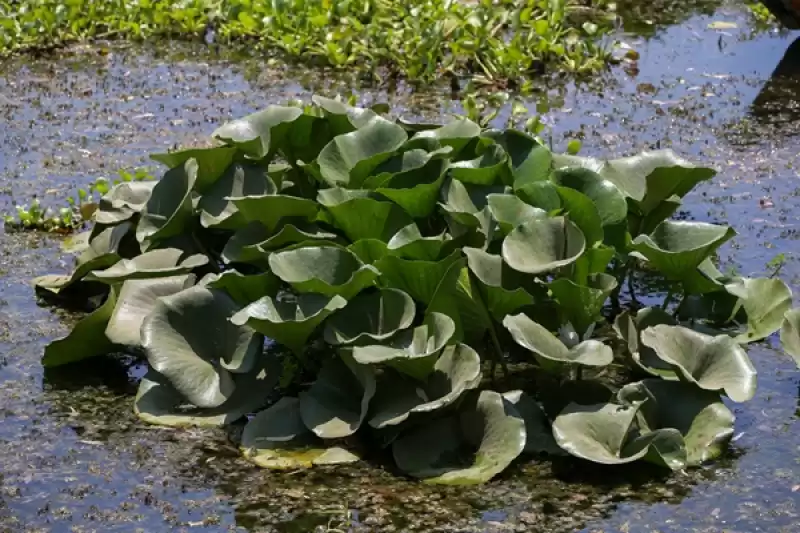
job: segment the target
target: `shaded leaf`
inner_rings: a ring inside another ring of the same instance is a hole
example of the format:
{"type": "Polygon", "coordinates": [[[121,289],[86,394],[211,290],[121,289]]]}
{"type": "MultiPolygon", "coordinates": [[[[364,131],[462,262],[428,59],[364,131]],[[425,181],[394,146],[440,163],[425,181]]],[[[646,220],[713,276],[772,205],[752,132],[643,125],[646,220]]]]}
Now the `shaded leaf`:
{"type": "Polygon", "coordinates": [[[198,205],[200,212],[200,222],[203,227],[211,227],[223,229],[238,229],[246,224],[245,218],[240,214],[236,205],[230,198],[236,198],[277,194],[277,188],[268,175],[267,169],[262,166],[249,163],[234,163],[227,169],[225,173],[201,198],[198,205]]]}
{"type": "Polygon", "coordinates": [[[784,316],[784,321],[781,328],[780,335],[781,342],[784,349],[795,361],[800,368],[800,309],[793,309],[786,312],[784,316]]]}
{"type": "Polygon", "coordinates": [[[293,397],[282,397],[280,400],[251,419],[244,428],[240,446],[246,458],[261,467],[280,470],[285,469],[310,468],[314,465],[348,463],[357,461],[358,457],[343,448],[325,446],[322,441],[306,428],[300,416],[300,401],[293,397]]]}
{"type": "Polygon", "coordinates": [[[348,357],[333,357],[326,360],[309,390],[300,394],[300,412],[303,423],[318,436],[325,439],[347,437],[357,431],[367,415],[370,401],[375,394],[376,386],[374,370],[367,366],[357,364],[348,357]]]}
{"type": "Polygon", "coordinates": [[[169,296],[161,297],[157,302],[152,312],[143,322],[141,330],[142,344],[152,368],[167,379],[172,386],[190,403],[198,407],[219,407],[233,395],[236,385],[231,372],[245,373],[251,370],[262,352],[264,339],[250,328],[233,324],[229,319],[240,308],[225,292],[196,286],[169,296]]]}
{"type": "Polygon", "coordinates": [[[165,426],[182,427],[196,426],[203,427],[220,427],[233,422],[264,406],[277,384],[280,377],[280,367],[274,355],[259,358],[256,368],[247,373],[232,375],[235,385],[233,395],[225,402],[216,408],[199,408],[188,404],[183,395],[173,388],[169,380],[151,368],[141,381],[134,404],[134,411],[138,417],[148,423],[165,426]]]}
{"type": "Polygon", "coordinates": [[[601,312],[604,304],[609,296],[617,286],[617,280],[612,276],[604,273],[588,275],[586,285],[579,285],[566,278],[560,278],[550,283],[549,287],[554,299],[558,302],[565,317],[579,332],[583,332],[602,318],[601,312]]]}
{"type": "Polygon", "coordinates": [[[648,379],[626,385],[618,391],[618,399],[625,405],[640,405],[638,413],[640,427],[647,431],[657,430],[663,428],[674,428],[680,432],[685,443],[687,466],[693,466],[718,457],[733,434],[735,417],[721,400],[718,393],[702,390],[688,383],[655,379],[648,379]]]}
{"type": "Polygon", "coordinates": [[[142,212],[136,231],[136,237],[145,249],[151,246],[153,242],[166,239],[184,233],[192,212],[192,198],[191,194],[197,177],[198,167],[196,160],[190,158],[181,166],[177,166],[166,172],[162,178],[155,186],[149,199],[142,212]]]}
{"type": "Polygon", "coordinates": [[[413,429],[396,440],[393,445],[393,455],[399,468],[414,477],[423,478],[427,483],[461,485],[467,485],[484,483],[505,469],[524,449],[526,440],[525,423],[515,408],[498,393],[484,390],[476,399],[463,407],[459,415],[436,421],[413,429]]]}
{"type": "Polygon", "coordinates": [[[46,346],[42,360],[43,367],[55,367],[108,353],[114,349],[114,343],[106,336],[105,331],[117,301],[117,294],[112,288],[104,303],[90,314],[80,320],[72,329],[68,335],[51,342],[46,346]]]}

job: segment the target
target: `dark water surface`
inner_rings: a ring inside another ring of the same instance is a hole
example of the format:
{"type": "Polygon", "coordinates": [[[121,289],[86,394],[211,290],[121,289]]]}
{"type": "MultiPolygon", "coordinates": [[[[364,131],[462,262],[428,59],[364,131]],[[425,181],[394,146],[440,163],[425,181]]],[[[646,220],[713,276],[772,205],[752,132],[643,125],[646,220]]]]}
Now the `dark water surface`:
{"type": "MultiPolygon", "coordinates": [[[[574,463],[526,462],[483,487],[463,489],[424,486],[371,466],[284,474],[261,471],[242,460],[221,431],[160,429],[141,424],[130,412],[139,370],[113,360],[92,360],[77,368],[43,373],[39,360],[45,343],[68,330],[71,318],[36,306],[28,280],[35,275],[70,269],[56,237],[0,233],[0,532],[316,531],[328,526],[346,531],[379,531],[800,532],[800,371],[767,342],[749,350],[759,373],[759,391],[753,402],[737,407],[736,441],[723,461],[685,474],[662,475],[640,465],[611,470],[574,463]]],[[[797,289],[800,272],[800,176],[800,44],[790,47],[797,34],[750,33],[747,19],[738,9],[724,7],[709,15],[675,17],[679,25],[656,30],[649,41],[631,36],[624,39],[641,55],[637,62],[618,69],[591,87],[550,88],[551,97],[563,92],[566,102],[546,115],[557,150],[570,138],[583,137],[585,153],[609,156],[668,146],[700,163],[718,167],[720,176],[686,199],[686,217],[732,224],[741,235],[722,251],[723,265],[749,275],[763,273],[767,262],[781,251],[789,260],[780,274],[797,289]],[[723,31],[707,28],[714,21],[736,22],[739,27],[723,31]]],[[[140,47],[75,49],[60,59],[17,59],[0,63],[0,212],[39,194],[46,205],[99,176],[114,177],[117,169],[149,165],[147,153],[200,143],[220,122],[315,91],[333,94],[350,86],[323,73],[303,74],[255,61],[212,57],[203,49],[181,46],[167,52],[140,47]]],[[[445,91],[417,94],[366,89],[361,101],[385,100],[413,115],[436,117],[459,109],[445,91]]]]}

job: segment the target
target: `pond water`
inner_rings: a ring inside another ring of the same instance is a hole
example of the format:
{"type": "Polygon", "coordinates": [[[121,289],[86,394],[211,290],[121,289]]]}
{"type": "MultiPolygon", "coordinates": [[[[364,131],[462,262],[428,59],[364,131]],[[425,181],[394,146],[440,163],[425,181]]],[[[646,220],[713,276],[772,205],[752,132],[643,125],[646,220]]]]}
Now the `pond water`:
{"type": "MultiPolygon", "coordinates": [[[[611,470],[573,462],[527,461],[483,487],[462,489],[424,486],[374,466],[284,474],[259,470],[241,459],[222,431],[160,429],[141,424],[132,414],[131,401],[141,369],[118,360],[91,360],[76,368],[44,372],[39,362],[45,343],[68,330],[72,318],[36,305],[28,279],[41,273],[65,271],[71,266],[54,236],[0,233],[0,532],[256,531],[306,532],[331,526],[346,531],[629,531],[800,532],[800,371],[768,341],[749,350],[759,373],[759,391],[752,403],[732,406],[737,416],[735,443],[722,461],[690,472],[668,475],[640,465],[611,470]]],[[[588,86],[542,87],[545,94],[564,97],[564,103],[545,115],[557,149],[576,136],[583,138],[585,153],[608,156],[667,146],[701,163],[718,167],[720,175],[686,199],[685,217],[732,224],[741,235],[721,251],[723,266],[747,274],[764,273],[766,263],[780,251],[789,259],[780,274],[797,290],[800,273],[800,175],[800,44],[790,47],[797,35],[751,31],[747,17],[735,7],[703,7],[707,15],[683,13],[670,27],[647,26],[649,37],[623,36],[641,57],[588,86]],[[708,28],[715,21],[735,22],[737,27],[722,31],[708,28]]],[[[213,56],[205,49],[176,44],[167,51],[144,46],[76,48],[59,58],[9,60],[0,64],[0,209],[7,213],[13,200],[26,201],[35,193],[47,204],[101,175],[113,177],[117,169],[148,165],[147,153],[203,142],[216,125],[268,105],[315,92],[334,93],[350,87],[347,82],[324,73],[305,74],[250,59],[213,56]]],[[[389,94],[377,87],[360,92],[362,101],[384,100],[412,115],[435,117],[459,109],[446,92],[413,93],[402,88],[389,94]]]]}

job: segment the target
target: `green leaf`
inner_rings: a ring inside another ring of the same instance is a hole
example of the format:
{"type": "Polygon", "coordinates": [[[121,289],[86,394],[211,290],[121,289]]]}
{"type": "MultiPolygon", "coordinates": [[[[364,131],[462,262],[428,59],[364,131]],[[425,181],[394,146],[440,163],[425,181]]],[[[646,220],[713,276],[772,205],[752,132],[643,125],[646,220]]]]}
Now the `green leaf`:
{"type": "Polygon", "coordinates": [[[146,182],[125,182],[115,185],[110,191],[100,198],[97,209],[93,217],[96,224],[105,225],[114,225],[129,219],[143,210],[150,198],[154,188],[158,182],[154,181],[146,182]]]}
{"type": "Polygon", "coordinates": [[[553,425],[553,434],[559,446],[571,455],[601,464],[620,464],[632,462],[647,457],[651,447],[671,450],[669,456],[664,458],[664,462],[671,468],[676,470],[685,467],[686,455],[681,435],[677,430],[671,429],[653,431],[637,437],[634,428],[639,406],[622,406],[608,403],[604,404],[581,405],[573,403],[567,406],[555,419],[553,425]]]}
{"type": "Polygon", "coordinates": [[[301,292],[314,292],[330,296],[337,295],[349,300],[363,289],[373,284],[380,273],[374,266],[362,264],[356,255],[346,249],[332,246],[318,246],[301,248],[270,254],[269,259],[270,268],[274,274],[301,292]]]}
{"type": "Polygon", "coordinates": [[[318,162],[322,179],[331,186],[344,186],[355,189],[360,188],[364,181],[377,166],[388,158],[406,142],[407,134],[402,127],[379,116],[375,116],[355,131],[335,137],[319,154],[318,162]]]}
{"type": "Polygon", "coordinates": [[[692,190],[697,183],[711,178],[716,173],[711,169],[698,167],[679,157],[670,150],[661,150],[650,152],[644,152],[635,156],[606,161],[575,156],[557,156],[554,162],[556,168],[572,167],[576,166],[590,169],[615,184],[620,191],[628,197],[636,201],[642,213],[647,214],[658,208],[661,203],[674,195],[680,198],[692,190]]]}
{"type": "Polygon", "coordinates": [[[185,233],[192,213],[192,191],[197,177],[198,167],[196,160],[190,158],[184,165],[175,167],[168,171],[153,189],[152,194],[142,211],[135,235],[146,251],[155,242],[185,233]]]}
{"type": "Polygon", "coordinates": [[[526,203],[513,194],[489,194],[487,197],[489,209],[492,216],[497,222],[503,234],[507,234],[520,225],[534,219],[542,219],[547,218],[547,211],[530,205],[526,203]]]}
{"type": "Polygon", "coordinates": [[[309,220],[315,217],[319,209],[318,204],[312,200],[295,196],[281,195],[267,195],[232,197],[227,198],[234,204],[246,221],[257,221],[266,227],[268,231],[273,232],[277,229],[284,218],[295,217],[309,220]]]}
{"type": "Polygon", "coordinates": [[[743,402],[751,399],[755,393],[756,383],[756,372],[746,353],[736,341],[727,335],[721,335],[714,337],[697,332],[681,326],[656,325],[643,330],[641,334],[641,340],[644,345],[653,349],[659,358],[674,366],[683,378],[703,389],[715,391],[722,390],[735,402],[743,402]]]}
{"type": "Polygon", "coordinates": [[[366,197],[353,197],[352,192],[334,189],[324,189],[319,192],[318,200],[326,209],[332,220],[332,224],[338,228],[353,242],[364,239],[375,239],[386,242],[399,231],[413,222],[405,210],[395,203],[366,197]]]}
{"type": "Polygon", "coordinates": [[[291,222],[281,221],[275,231],[271,232],[259,222],[252,222],[236,231],[227,242],[222,252],[222,259],[227,263],[261,263],[265,262],[270,251],[280,249],[291,245],[325,241],[332,242],[339,238],[336,234],[324,231],[314,224],[301,221],[291,222]]]}
{"type": "Polygon", "coordinates": [[[557,187],[557,191],[561,200],[562,209],[569,215],[569,219],[574,222],[584,235],[588,245],[592,245],[603,240],[604,236],[601,217],[595,205],[589,197],[573,189],[566,187],[557,187]]]}
{"type": "Polygon", "coordinates": [[[159,298],[177,293],[194,285],[196,277],[192,274],[184,274],[173,276],[150,279],[132,279],[123,283],[120,290],[116,305],[105,329],[105,335],[114,345],[141,346],[141,326],[147,316],[153,311],[159,298]]]}
{"type": "Polygon", "coordinates": [[[189,159],[194,159],[198,165],[197,176],[194,188],[201,194],[208,190],[223,174],[233,161],[236,149],[231,147],[221,146],[219,147],[190,149],[166,153],[152,154],[149,158],[164,164],[171,169],[184,166],[189,159]]]}
{"type": "Polygon", "coordinates": [[[781,342],[784,349],[794,360],[800,369],[800,309],[793,309],[786,312],[784,316],[784,321],[781,328],[780,335],[781,342]]]}
{"type": "Polygon", "coordinates": [[[553,159],[552,152],[531,136],[519,131],[508,129],[501,132],[497,130],[486,132],[482,135],[490,138],[503,147],[510,159],[514,190],[519,189],[533,183],[547,180],[552,170],[553,159]]]}
{"type": "Polygon", "coordinates": [[[200,222],[203,227],[210,227],[222,229],[237,229],[245,225],[246,221],[231,198],[236,198],[277,194],[277,188],[268,175],[267,169],[262,166],[249,163],[233,163],[225,173],[201,198],[198,205],[200,212],[200,222]]]}
{"type": "Polygon", "coordinates": [[[725,242],[737,233],[730,227],[698,222],[672,221],[665,221],[658,226],[651,235],[641,235],[633,240],[632,247],[638,253],[638,257],[645,259],[667,278],[676,281],[681,281],[693,274],[697,267],[725,242]]]}
{"type": "Polygon", "coordinates": [[[453,156],[460,152],[468,143],[481,134],[481,127],[477,124],[467,119],[458,118],[445,125],[437,128],[418,132],[412,139],[436,139],[441,145],[453,147],[453,156]]]}
{"type": "Polygon", "coordinates": [[[373,341],[384,341],[400,330],[407,328],[413,323],[415,312],[415,303],[409,295],[399,290],[386,288],[371,292],[364,292],[358,295],[341,311],[335,315],[327,322],[324,335],[325,341],[332,345],[364,344],[373,341]]]}
{"type": "Polygon", "coordinates": [[[77,260],[77,266],[71,275],[45,275],[34,278],[33,283],[37,292],[46,295],[59,294],[82,280],[93,270],[102,269],[112,266],[120,260],[120,251],[122,251],[124,239],[128,236],[133,226],[130,222],[123,222],[117,225],[105,228],[90,239],[88,246],[80,255],[77,260]]]}
{"type": "Polygon", "coordinates": [[[435,209],[440,188],[445,178],[445,174],[448,164],[446,160],[438,158],[434,158],[420,168],[396,174],[378,188],[376,192],[389,199],[401,207],[411,216],[415,218],[424,218],[429,216],[435,209]]]}
{"type": "Polygon", "coordinates": [[[543,219],[534,219],[523,224],[514,229],[504,240],[502,246],[502,255],[505,262],[512,268],[518,271],[530,274],[538,274],[548,272],[573,263],[583,253],[586,243],[583,234],[576,225],[563,216],[543,219]]]}
{"type": "Polygon", "coordinates": [[[648,307],[639,310],[633,317],[628,310],[620,314],[615,320],[613,328],[620,338],[627,344],[628,350],[634,363],[648,374],[667,380],[677,380],[678,377],[673,367],[658,357],[653,349],[643,344],[641,340],[641,332],[649,327],[661,324],[673,326],[679,324],[672,316],[659,308],[648,307]]]}
{"type": "Polygon", "coordinates": [[[232,396],[217,408],[200,408],[186,405],[186,399],[171,385],[169,380],[152,369],[148,371],[140,383],[134,406],[134,410],[138,417],[148,423],[165,426],[180,427],[196,426],[201,427],[220,427],[231,423],[264,406],[280,379],[280,366],[275,356],[271,354],[258,359],[256,367],[247,373],[232,374],[235,386],[232,396]]]}
{"type": "Polygon", "coordinates": [[[602,318],[601,312],[604,304],[609,296],[617,286],[617,281],[613,276],[603,273],[588,276],[586,285],[579,285],[568,279],[564,278],[557,279],[549,284],[549,288],[568,321],[580,332],[584,332],[602,318]]]}
{"type": "Polygon", "coordinates": [[[458,414],[447,418],[433,421],[427,425],[416,427],[403,435],[393,443],[393,455],[399,468],[414,477],[423,478],[426,483],[460,485],[483,484],[505,469],[523,451],[526,442],[525,423],[512,404],[495,391],[483,391],[476,398],[464,405],[458,414]]]}
{"type": "Polygon", "coordinates": [[[533,297],[522,287],[519,273],[508,267],[503,261],[501,256],[487,253],[476,248],[466,247],[462,249],[467,258],[469,269],[481,283],[481,295],[488,310],[495,319],[500,321],[507,315],[516,311],[520,308],[534,303],[533,297]]]}
{"type": "Polygon", "coordinates": [[[792,291],[782,280],[775,278],[740,278],[726,285],[724,290],[740,299],[739,303],[744,309],[747,315],[747,331],[736,337],[736,342],[747,343],[760,340],[772,334],[780,328],[786,313],[790,310],[792,302],[792,291]]]}
{"type": "Polygon", "coordinates": [[[308,391],[300,394],[300,412],[302,420],[306,426],[319,437],[328,439],[348,437],[357,431],[366,417],[370,402],[376,391],[376,383],[374,371],[371,367],[357,364],[348,357],[331,357],[324,362],[317,378],[308,391]]]}
{"type": "Polygon", "coordinates": [[[276,106],[272,105],[263,110],[225,124],[212,133],[212,137],[220,140],[229,145],[234,146],[253,159],[262,159],[285,145],[296,120],[311,122],[314,118],[304,114],[301,109],[294,107],[276,106]]]}
{"type": "Polygon", "coordinates": [[[318,95],[312,95],[312,102],[321,108],[324,116],[331,125],[333,135],[337,136],[342,134],[349,133],[364,126],[378,114],[371,109],[360,108],[350,106],[340,101],[323,97],[318,95]]]}
{"type": "Polygon", "coordinates": [[[347,349],[347,353],[351,354],[355,361],[362,364],[387,364],[402,373],[420,380],[425,380],[435,369],[439,352],[454,336],[456,329],[455,322],[448,316],[440,313],[432,312],[427,314],[422,324],[415,328],[401,331],[382,343],[373,345],[360,344],[347,349]]]}
{"type": "Polygon", "coordinates": [[[398,231],[389,241],[387,246],[384,247],[384,253],[379,257],[375,256],[375,261],[387,253],[395,256],[408,259],[417,259],[429,261],[434,261],[438,259],[444,247],[450,239],[448,235],[444,232],[438,235],[429,237],[423,237],[417,225],[412,223],[398,231]]]}
{"type": "Polygon", "coordinates": [[[498,145],[492,144],[487,147],[480,156],[474,159],[459,161],[452,163],[449,168],[449,174],[452,178],[465,183],[469,183],[477,185],[492,185],[496,183],[507,165],[508,158],[506,152],[498,145]]]}
{"type": "Polygon", "coordinates": [[[624,195],[614,184],[597,173],[585,168],[569,168],[555,171],[551,178],[557,185],[575,190],[589,198],[597,210],[602,225],[606,226],[625,220],[627,213],[627,204],[624,195]]]}
{"type": "Polygon", "coordinates": [[[231,373],[246,373],[253,369],[263,349],[264,338],[250,328],[234,324],[229,320],[240,307],[224,292],[196,286],[169,296],[161,297],[143,323],[141,329],[142,344],[151,367],[165,378],[191,405],[208,408],[219,407],[232,396],[237,385],[231,373]]]}
{"type": "Polygon", "coordinates": [[[460,251],[455,251],[441,261],[410,260],[392,256],[387,256],[374,263],[381,273],[380,280],[381,286],[396,288],[408,294],[415,300],[427,305],[432,301],[441,282],[452,265],[460,260],[460,251]]]}
{"type": "Polygon", "coordinates": [[[551,181],[536,181],[523,185],[514,187],[515,194],[522,200],[532,206],[543,209],[549,213],[559,210],[562,206],[561,197],[559,196],[557,187],[551,181]]]}
{"type": "Polygon", "coordinates": [[[510,333],[515,342],[533,353],[537,356],[551,362],[575,364],[594,367],[607,366],[613,361],[613,353],[610,347],[597,340],[585,340],[570,348],[545,328],[532,320],[524,314],[508,315],[503,321],[503,324],[510,333]]]}
{"type": "Polygon", "coordinates": [[[346,306],[348,301],[339,296],[328,297],[317,294],[300,294],[294,302],[279,300],[266,296],[250,304],[232,317],[231,322],[235,325],[246,325],[292,350],[295,354],[302,355],[308,339],[321,322],[336,311],[346,306]]]}
{"type": "Polygon", "coordinates": [[[204,284],[210,289],[217,289],[225,291],[238,305],[245,306],[265,296],[275,297],[281,287],[279,279],[272,272],[263,272],[259,274],[246,275],[234,270],[230,270],[214,276],[204,284]]]}
{"type": "Polygon", "coordinates": [[[293,397],[282,397],[280,400],[251,419],[244,428],[240,446],[245,457],[257,465],[265,468],[279,470],[305,468],[309,468],[315,465],[323,465],[349,463],[358,461],[358,457],[343,448],[337,447],[328,447],[305,426],[300,415],[300,399],[293,397]]]}
{"type": "Polygon", "coordinates": [[[110,284],[136,279],[143,279],[172,276],[186,274],[199,267],[206,265],[209,261],[207,256],[203,254],[197,254],[186,257],[182,250],[175,248],[166,248],[148,251],[131,259],[123,259],[112,266],[103,270],[94,270],[88,274],[85,279],[92,281],[98,281],[110,284]]]}
{"type": "Polygon", "coordinates": [[[46,367],[55,367],[108,353],[114,349],[114,343],[106,336],[105,331],[118,299],[116,293],[112,288],[104,303],[90,314],[80,320],[72,329],[68,335],[49,343],[45,349],[42,364],[46,367]]]}
{"type": "Polygon", "coordinates": [[[626,405],[639,405],[638,418],[640,427],[648,431],[652,431],[664,428],[673,428],[679,431],[683,437],[686,449],[686,466],[694,466],[719,457],[734,431],[735,416],[722,402],[718,393],[702,390],[688,383],[655,379],[648,379],[626,385],[618,391],[617,396],[620,402],[626,405]]]}
{"type": "MultiPolygon", "coordinates": [[[[387,244],[380,240],[376,239],[361,239],[346,247],[353,253],[365,264],[374,264],[389,253],[387,244]]],[[[422,247],[427,249],[428,245],[424,244],[422,247]]]]}

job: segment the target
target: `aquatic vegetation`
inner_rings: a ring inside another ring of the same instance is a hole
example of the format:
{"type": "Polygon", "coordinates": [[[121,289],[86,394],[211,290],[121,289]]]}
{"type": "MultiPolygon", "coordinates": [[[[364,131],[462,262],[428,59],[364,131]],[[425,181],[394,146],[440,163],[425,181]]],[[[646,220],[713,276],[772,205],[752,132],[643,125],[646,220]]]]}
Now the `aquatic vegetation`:
{"type": "Polygon", "coordinates": [[[43,207],[40,201],[34,197],[29,204],[15,205],[15,213],[3,215],[3,221],[7,230],[23,230],[44,231],[56,233],[70,233],[76,230],[83,228],[92,217],[98,206],[98,202],[109,192],[110,188],[124,182],[145,181],[153,180],[155,178],[142,169],[136,169],[133,173],[123,170],[119,171],[119,177],[110,182],[106,177],[99,177],[85,188],[79,188],[73,196],[67,196],[65,204],[57,208],[43,207]]]}
{"type": "Polygon", "coordinates": [[[560,0],[530,0],[522,2],[483,0],[466,2],[451,0],[407,0],[399,2],[360,0],[332,2],[328,0],[253,2],[246,0],[226,0],[212,4],[204,0],[190,0],[177,3],[164,0],[110,0],[103,2],[40,0],[0,1],[0,54],[27,50],[58,47],[74,41],[117,38],[144,39],[161,36],[204,39],[207,44],[238,44],[314,65],[361,71],[382,80],[388,75],[429,82],[449,73],[458,76],[474,75],[487,83],[516,82],[541,74],[547,64],[558,70],[589,72],[605,67],[608,57],[603,35],[611,26],[612,14],[560,0]]]}
{"type": "Polygon", "coordinates": [[[537,137],[514,129],[488,129],[462,117],[441,126],[388,118],[386,107],[359,108],[317,96],[306,106],[274,106],[222,126],[212,134],[219,145],[152,156],[169,168],[158,182],[120,182],[100,198],[91,230],[74,239],[72,251],[80,254],[72,274],[43,276],[35,281],[38,295],[57,303],[95,307],[69,334],[46,347],[43,364],[53,366],[125,350],[143,354],[149,366],[134,403],[135,413],[150,424],[221,426],[253,413],[240,436],[242,454],[265,468],[290,469],[352,462],[378,447],[388,448],[401,471],[430,483],[467,484],[486,482],[524,454],[565,454],[608,465],[644,460],[678,470],[718,457],[733,433],[734,416],[722,398],[744,403],[753,397],[757,379],[745,346],[781,330],[782,342],[796,360],[800,351],[798,316],[789,287],[780,279],[725,276],[714,265],[715,250],[736,235],[732,227],[670,219],[687,193],[715,174],[666,150],[607,160],[552,153],[537,137]],[[667,293],[636,295],[622,290],[634,272],[661,284],[667,293]]]}

